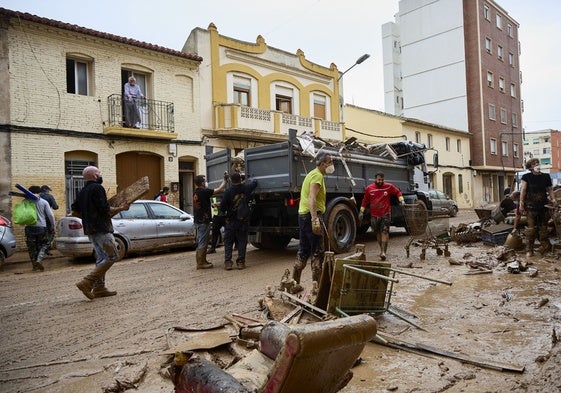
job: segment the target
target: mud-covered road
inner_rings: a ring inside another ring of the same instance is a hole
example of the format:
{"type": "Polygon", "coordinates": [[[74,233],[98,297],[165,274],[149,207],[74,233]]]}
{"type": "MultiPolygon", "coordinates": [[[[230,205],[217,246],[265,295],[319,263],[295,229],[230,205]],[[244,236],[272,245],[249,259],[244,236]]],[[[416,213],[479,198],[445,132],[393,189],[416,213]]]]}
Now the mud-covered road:
{"type": "MultiPolygon", "coordinates": [[[[85,298],[74,284],[92,269],[92,263],[70,261],[61,257],[47,259],[45,273],[32,273],[29,263],[8,263],[0,273],[0,392],[98,392],[129,375],[137,392],[173,392],[173,384],[159,374],[169,343],[169,330],[173,327],[206,327],[224,323],[224,315],[231,313],[259,316],[258,300],[264,296],[267,286],[277,286],[285,269],[291,268],[298,244],[294,241],[284,251],[264,251],[248,247],[247,270],[224,271],[221,267],[224,249],[208,257],[217,266],[210,270],[195,270],[194,251],[173,252],[126,259],[114,265],[107,275],[108,287],[118,291],[117,296],[91,301],[85,298]],[[147,370],[143,379],[135,381],[141,370],[147,370]]],[[[553,328],[561,335],[561,263],[551,256],[532,258],[530,267],[537,268],[537,275],[508,273],[506,266],[491,255],[494,248],[477,243],[461,246],[450,243],[451,258],[458,262],[475,261],[493,264],[493,273],[465,275],[474,269],[462,264],[451,264],[448,259],[429,248],[426,261],[419,260],[420,249],[412,245],[410,258],[406,258],[404,246],[409,239],[403,229],[393,229],[387,257],[392,266],[408,272],[451,282],[451,287],[398,273],[399,283],[393,285],[392,304],[425,330],[418,329],[387,313],[378,317],[379,330],[400,341],[419,347],[435,348],[447,355],[421,354],[369,343],[362,355],[363,363],[353,369],[355,376],[343,393],[398,392],[556,392],[561,390],[561,359],[557,352],[561,344],[552,345],[553,328]],[[502,371],[500,365],[525,371],[502,371]],[[459,356],[469,363],[458,361],[459,356]]],[[[365,244],[368,260],[377,260],[377,247],[370,234],[357,240],[365,244]]],[[[476,221],[475,213],[463,211],[450,224],[476,221]]],[[[311,274],[308,267],[303,276],[303,284],[310,284],[311,274]]]]}

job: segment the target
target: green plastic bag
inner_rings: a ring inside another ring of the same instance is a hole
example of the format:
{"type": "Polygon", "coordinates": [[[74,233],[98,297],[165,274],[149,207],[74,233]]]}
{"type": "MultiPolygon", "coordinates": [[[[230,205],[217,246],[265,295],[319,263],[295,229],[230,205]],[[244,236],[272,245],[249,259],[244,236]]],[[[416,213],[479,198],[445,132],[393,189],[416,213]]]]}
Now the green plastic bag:
{"type": "Polygon", "coordinates": [[[36,204],[26,199],[14,206],[13,223],[21,225],[35,225],[38,218],[36,204]]]}

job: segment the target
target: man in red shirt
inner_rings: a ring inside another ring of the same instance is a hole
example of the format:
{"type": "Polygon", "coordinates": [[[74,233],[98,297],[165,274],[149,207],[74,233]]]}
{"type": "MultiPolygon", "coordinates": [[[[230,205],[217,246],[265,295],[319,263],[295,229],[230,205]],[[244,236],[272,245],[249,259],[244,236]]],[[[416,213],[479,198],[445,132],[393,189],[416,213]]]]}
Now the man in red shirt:
{"type": "Polygon", "coordinates": [[[371,226],[373,231],[376,235],[378,243],[380,247],[380,257],[382,261],[386,260],[386,254],[389,237],[389,229],[391,221],[391,197],[392,195],[398,198],[400,204],[404,205],[404,199],[400,190],[392,184],[384,181],[384,174],[380,172],[376,174],[374,183],[366,187],[362,201],[359,216],[359,221],[362,221],[365,209],[368,205],[370,206],[371,226]]]}

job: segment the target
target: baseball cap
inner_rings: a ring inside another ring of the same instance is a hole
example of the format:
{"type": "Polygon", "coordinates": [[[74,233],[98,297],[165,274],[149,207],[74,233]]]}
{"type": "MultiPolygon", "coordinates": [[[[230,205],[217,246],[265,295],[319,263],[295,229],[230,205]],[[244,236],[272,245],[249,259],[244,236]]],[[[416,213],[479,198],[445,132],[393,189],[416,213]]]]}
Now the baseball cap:
{"type": "Polygon", "coordinates": [[[42,191],[52,191],[51,187],[48,185],[42,185],[41,188],[42,191]]]}

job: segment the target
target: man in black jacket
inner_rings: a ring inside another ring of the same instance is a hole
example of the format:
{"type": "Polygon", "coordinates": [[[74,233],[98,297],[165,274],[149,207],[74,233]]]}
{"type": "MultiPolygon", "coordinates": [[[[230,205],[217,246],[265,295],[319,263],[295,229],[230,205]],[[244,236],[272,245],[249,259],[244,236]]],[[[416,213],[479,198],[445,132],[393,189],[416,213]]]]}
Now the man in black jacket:
{"type": "Polygon", "coordinates": [[[242,183],[242,179],[240,173],[233,173],[230,177],[232,185],[225,192],[221,203],[220,208],[226,218],[224,243],[225,253],[225,270],[232,270],[233,266],[232,257],[233,243],[237,244],[238,257],[236,260],[236,265],[238,269],[246,269],[245,260],[248,237],[248,232],[250,213],[250,204],[251,194],[257,186],[257,181],[253,180],[247,183],[242,183]]]}
{"type": "Polygon", "coordinates": [[[92,242],[97,259],[95,269],[80,281],[76,285],[88,299],[117,295],[117,292],[108,290],[105,285],[105,274],[118,258],[117,248],[114,238],[111,217],[120,212],[129,208],[128,204],[117,207],[110,207],[106,195],[106,191],[102,185],[103,180],[100,170],[94,166],[88,166],[83,171],[83,176],[87,183],[77,196],[76,200],[72,205],[72,212],[81,218],[84,232],[92,242]]]}

